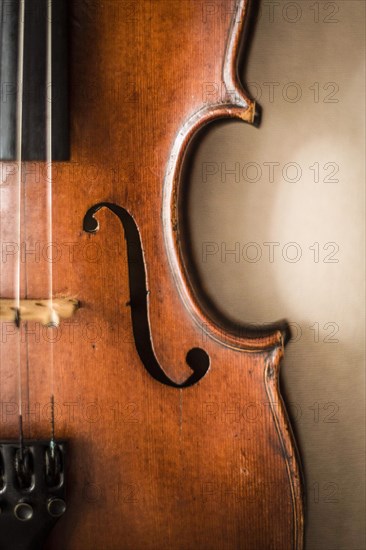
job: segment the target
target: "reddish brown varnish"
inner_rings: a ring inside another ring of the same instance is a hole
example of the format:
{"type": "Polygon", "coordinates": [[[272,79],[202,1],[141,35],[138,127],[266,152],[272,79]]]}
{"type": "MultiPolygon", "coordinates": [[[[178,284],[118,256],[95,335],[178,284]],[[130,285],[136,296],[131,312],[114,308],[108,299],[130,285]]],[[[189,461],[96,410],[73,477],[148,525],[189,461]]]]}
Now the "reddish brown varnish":
{"type": "MultiPolygon", "coordinates": [[[[188,146],[203,125],[221,118],[237,118],[252,124],[256,108],[237,82],[236,69],[247,6],[246,0],[135,0],[129,3],[112,0],[74,0],[71,4],[72,72],[70,112],[72,129],[72,161],[55,166],[54,189],[54,241],[66,251],[54,265],[54,295],[76,297],[82,302],[71,324],[62,324],[62,336],[54,346],[55,368],[56,436],[69,439],[68,511],[55,527],[47,547],[53,550],[191,549],[300,550],[303,546],[303,514],[301,481],[295,446],[278,386],[279,365],[283,352],[285,331],[279,328],[256,337],[226,331],[208,315],[198,289],[192,282],[182,227],[185,181],[181,176],[188,146]],[[184,359],[191,348],[203,348],[210,357],[210,370],[196,385],[182,389],[163,385],[152,378],[137,354],[132,328],[126,244],[121,223],[109,209],[103,207],[96,215],[100,230],[93,235],[82,230],[86,210],[102,201],[121,206],[133,216],[141,236],[147,280],[149,323],[155,356],[168,377],[180,385],[192,374],[184,359]],[[220,94],[219,104],[203,101],[203,83],[222,83],[232,100],[220,94]]],[[[46,412],[49,399],[48,342],[29,333],[27,345],[23,343],[23,386],[29,385],[29,414],[25,416],[25,437],[49,437],[49,421],[46,412]]],[[[34,245],[44,189],[44,181],[29,173],[25,188],[24,241],[34,245]]],[[[13,345],[10,337],[1,346],[1,402],[17,404],[17,377],[12,364],[13,345]]],[[[28,255],[22,271],[22,297],[45,299],[43,267],[28,255]]],[[[2,438],[17,437],[17,417],[9,408],[1,425],[2,438]]],[[[2,268],[1,297],[11,297],[11,280],[2,268]]],[[[1,241],[12,241],[10,225],[2,223],[1,241]]],[[[11,195],[5,209],[11,219],[11,195]]]]}

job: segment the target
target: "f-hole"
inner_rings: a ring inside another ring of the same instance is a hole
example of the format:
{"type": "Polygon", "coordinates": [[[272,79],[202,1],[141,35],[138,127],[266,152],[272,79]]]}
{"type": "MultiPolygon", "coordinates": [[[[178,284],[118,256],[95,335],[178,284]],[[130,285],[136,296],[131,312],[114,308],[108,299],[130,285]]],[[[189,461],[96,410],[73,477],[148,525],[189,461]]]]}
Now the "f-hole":
{"type": "Polygon", "coordinates": [[[154,379],[161,383],[172,387],[181,388],[192,386],[202,379],[209,369],[210,361],[208,354],[201,348],[193,348],[187,352],[186,361],[193,373],[186,381],[181,384],[176,383],[168,377],[159,363],[154,353],[148,317],[148,306],[147,302],[148,290],[146,284],[146,272],[140,236],[136,223],[127,210],[115,204],[103,202],[91,207],[84,216],[83,229],[90,234],[98,231],[100,225],[94,215],[102,208],[107,208],[115,214],[120,220],[124,230],[127,244],[128,266],[130,297],[130,304],[133,333],[137,352],[145,368],[154,379]]]}

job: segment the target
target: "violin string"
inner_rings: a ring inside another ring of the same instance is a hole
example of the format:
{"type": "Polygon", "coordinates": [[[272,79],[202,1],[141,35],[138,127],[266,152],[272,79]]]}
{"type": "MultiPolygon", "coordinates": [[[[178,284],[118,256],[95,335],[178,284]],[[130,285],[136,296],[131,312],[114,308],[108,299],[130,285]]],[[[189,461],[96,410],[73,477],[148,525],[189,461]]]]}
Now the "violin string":
{"type": "MultiPolygon", "coordinates": [[[[46,49],[47,53],[46,72],[46,148],[47,184],[47,221],[48,245],[52,250],[53,232],[52,199],[53,189],[52,152],[52,0],[49,0],[47,6],[47,44],[46,49]]],[[[50,391],[51,413],[51,452],[54,448],[54,354],[52,340],[49,344],[50,358],[50,391]]],[[[54,315],[53,304],[53,264],[51,259],[48,263],[48,293],[49,306],[51,314],[51,331],[53,326],[57,326],[57,320],[54,315]]]]}
{"type": "Polygon", "coordinates": [[[15,322],[18,330],[17,333],[16,356],[18,379],[19,420],[19,426],[20,448],[22,454],[23,448],[23,414],[22,389],[21,341],[20,318],[20,288],[21,266],[21,209],[22,187],[22,137],[23,115],[23,86],[24,64],[24,40],[25,6],[25,0],[20,0],[19,5],[19,21],[18,44],[17,97],[17,123],[16,146],[16,153],[18,172],[17,176],[16,215],[15,225],[16,243],[18,247],[16,259],[14,278],[15,308],[15,322]]]}

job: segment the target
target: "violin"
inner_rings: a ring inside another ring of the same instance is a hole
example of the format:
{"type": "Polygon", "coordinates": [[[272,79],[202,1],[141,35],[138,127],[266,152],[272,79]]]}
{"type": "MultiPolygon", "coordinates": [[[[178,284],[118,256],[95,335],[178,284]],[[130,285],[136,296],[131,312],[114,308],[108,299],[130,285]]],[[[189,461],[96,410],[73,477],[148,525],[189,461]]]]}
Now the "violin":
{"type": "Polygon", "coordinates": [[[24,550],[45,548],[54,550],[193,549],[301,550],[303,546],[303,488],[299,457],[279,387],[279,367],[290,333],[287,323],[279,322],[255,330],[249,326],[235,327],[223,322],[205,298],[191,257],[186,192],[190,156],[205,127],[221,119],[234,119],[258,126],[260,109],[244,90],[237,71],[249,18],[249,0],[133,0],[1,0],[0,5],[2,100],[0,108],[1,144],[0,228],[2,256],[0,290],[1,348],[0,549],[24,550]],[[211,102],[202,101],[202,84],[212,82],[223,92],[211,102]]]}

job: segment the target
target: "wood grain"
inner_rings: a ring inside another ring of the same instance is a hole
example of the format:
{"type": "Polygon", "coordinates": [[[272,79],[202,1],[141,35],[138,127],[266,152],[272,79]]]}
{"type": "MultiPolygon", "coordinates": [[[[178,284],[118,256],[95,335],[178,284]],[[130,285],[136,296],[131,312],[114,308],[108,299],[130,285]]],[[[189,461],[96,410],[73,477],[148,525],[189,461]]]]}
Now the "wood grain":
{"type": "MultiPolygon", "coordinates": [[[[76,0],[72,3],[71,162],[55,164],[54,199],[54,241],[62,252],[54,267],[54,294],[76,297],[82,305],[70,323],[63,322],[54,343],[57,435],[70,441],[68,484],[68,510],[55,529],[47,547],[54,550],[189,549],[301,550],[303,523],[301,478],[296,450],[278,386],[278,371],[287,331],[281,325],[258,334],[229,331],[212,319],[192,278],[180,227],[185,206],[183,169],[188,148],[205,124],[227,116],[253,123],[255,107],[238,83],[236,67],[247,6],[247,1],[143,0],[131,2],[76,0]],[[103,202],[119,205],[132,215],[140,233],[146,270],[149,324],[154,352],[165,374],[177,384],[183,383],[191,373],[185,358],[192,348],[203,348],[210,357],[210,370],[199,383],[185,389],[171,388],[153,380],[138,357],[133,336],[126,246],[120,222],[112,212],[102,208],[96,215],[100,229],[93,235],[82,231],[83,216],[91,206],[103,202]],[[219,104],[206,104],[202,93],[209,82],[237,92],[235,102],[225,96],[219,104]]],[[[29,393],[29,413],[26,419],[26,436],[45,437],[49,432],[48,406],[50,389],[49,356],[50,340],[41,329],[37,340],[37,326],[28,324],[23,353],[27,358],[25,393],[29,393]]],[[[42,203],[44,181],[28,176],[25,194],[25,242],[44,242],[45,228],[35,204],[42,203]]],[[[1,347],[1,402],[18,404],[16,373],[13,368],[11,337],[1,347]]],[[[23,297],[37,299],[44,298],[45,265],[27,256],[23,297]]],[[[1,426],[2,437],[16,437],[17,417],[9,405],[1,426]]],[[[11,280],[2,268],[3,290],[11,291],[11,280]]]]}

